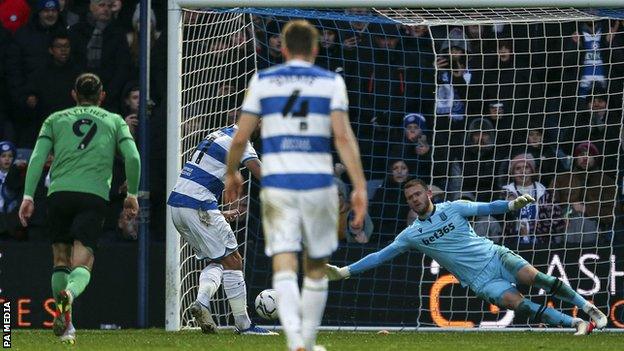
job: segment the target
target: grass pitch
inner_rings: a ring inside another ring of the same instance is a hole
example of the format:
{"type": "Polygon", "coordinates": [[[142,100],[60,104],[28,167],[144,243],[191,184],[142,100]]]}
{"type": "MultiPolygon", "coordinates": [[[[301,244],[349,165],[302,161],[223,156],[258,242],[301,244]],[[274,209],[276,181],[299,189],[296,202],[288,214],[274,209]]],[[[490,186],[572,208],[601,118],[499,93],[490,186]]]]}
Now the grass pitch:
{"type": "MultiPolygon", "coordinates": [[[[524,350],[598,350],[602,351],[615,350],[624,350],[624,333],[599,332],[585,337],[575,337],[570,333],[511,332],[392,332],[387,335],[379,335],[374,332],[320,332],[318,343],[324,345],[328,351],[358,351],[365,350],[384,351],[389,350],[448,351],[497,350],[507,351],[524,350]]],[[[78,330],[76,345],[62,345],[50,330],[14,330],[12,334],[12,348],[16,350],[105,350],[178,350],[261,351],[286,350],[284,337],[252,336],[239,336],[226,329],[215,335],[205,335],[198,331],[185,331],[172,333],[159,329],[119,331],[78,330]]]]}

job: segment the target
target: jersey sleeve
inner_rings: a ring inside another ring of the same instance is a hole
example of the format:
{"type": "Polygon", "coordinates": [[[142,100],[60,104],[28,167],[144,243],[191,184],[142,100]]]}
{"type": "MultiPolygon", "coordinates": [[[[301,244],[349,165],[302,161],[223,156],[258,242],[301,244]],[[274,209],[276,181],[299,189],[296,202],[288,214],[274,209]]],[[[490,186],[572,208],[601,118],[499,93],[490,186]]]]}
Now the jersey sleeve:
{"type": "Polygon", "coordinates": [[[258,157],[256,150],[253,147],[250,142],[247,142],[247,145],[245,150],[244,151],[243,156],[241,160],[241,163],[244,163],[249,160],[253,159],[257,159],[258,157]]]}
{"type": "Polygon", "coordinates": [[[368,255],[356,262],[348,266],[350,274],[353,275],[369,270],[378,266],[385,262],[390,260],[402,253],[409,250],[410,246],[406,231],[405,229],[391,244],[379,251],[368,255]]]}
{"type": "Polygon", "coordinates": [[[242,113],[248,113],[260,116],[261,112],[260,97],[259,99],[257,84],[258,86],[258,77],[255,73],[249,82],[246,93],[243,103],[241,107],[242,113]]]}
{"type": "Polygon", "coordinates": [[[53,123],[51,118],[47,118],[43,123],[39,133],[38,138],[44,138],[48,139],[53,142],[54,141],[53,134],[53,130],[52,125],[53,123]]]}
{"type": "Polygon", "coordinates": [[[479,216],[491,215],[496,214],[502,214],[508,211],[508,201],[503,200],[499,200],[488,203],[467,201],[465,200],[458,200],[453,202],[452,201],[452,205],[458,212],[458,213],[464,217],[479,216]]]}
{"type": "Polygon", "coordinates": [[[346,87],[344,80],[340,75],[336,75],[335,82],[335,89],[331,99],[330,108],[331,111],[343,111],[348,112],[348,97],[346,87]]]}
{"type": "Polygon", "coordinates": [[[134,142],[134,138],[130,132],[129,127],[124,119],[120,116],[119,117],[117,121],[117,135],[116,137],[118,146],[122,144],[123,142],[128,140],[134,142]]]}

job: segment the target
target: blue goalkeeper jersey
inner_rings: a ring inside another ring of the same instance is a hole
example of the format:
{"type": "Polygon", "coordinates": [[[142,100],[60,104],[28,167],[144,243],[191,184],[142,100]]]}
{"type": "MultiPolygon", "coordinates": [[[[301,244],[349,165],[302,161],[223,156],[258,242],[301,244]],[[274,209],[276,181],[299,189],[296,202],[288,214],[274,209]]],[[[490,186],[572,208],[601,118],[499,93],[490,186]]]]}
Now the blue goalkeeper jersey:
{"type": "Polygon", "coordinates": [[[469,285],[478,275],[494,256],[496,246],[491,240],[477,235],[466,218],[478,215],[495,214],[505,213],[508,209],[508,201],[495,201],[491,203],[481,203],[464,201],[460,200],[436,205],[431,215],[425,220],[416,219],[412,224],[401,232],[389,246],[358,261],[349,266],[349,271],[354,274],[373,268],[403,252],[414,249],[419,251],[434,259],[443,267],[455,275],[464,286],[469,285]]]}

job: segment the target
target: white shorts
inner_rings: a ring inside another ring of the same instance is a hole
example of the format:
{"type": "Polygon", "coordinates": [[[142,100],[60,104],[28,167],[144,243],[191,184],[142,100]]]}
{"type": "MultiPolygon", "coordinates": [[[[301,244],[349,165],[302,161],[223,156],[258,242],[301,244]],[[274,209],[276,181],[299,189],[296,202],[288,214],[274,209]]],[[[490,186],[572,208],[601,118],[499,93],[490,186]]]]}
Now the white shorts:
{"type": "Polygon", "coordinates": [[[212,260],[220,259],[234,252],[238,248],[236,238],[229,224],[219,210],[215,210],[203,211],[189,208],[179,207],[171,207],[171,214],[173,222],[177,230],[193,249],[196,254],[197,259],[203,259],[208,258],[212,260]]]}
{"type": "Polygon", "coordinates": [[[315,190],[299,191],[271,188],[265,188],[261,190],[260,196],[262,208],[262,220],[265,238],[265,253],[269,256],[276,254],[288,252],[300,252],[302,248],[302,241],[309,258],[316,259],[329,257],[337,248],[338,244],[337,232],[338,224],[338,195],[336,186],[315,190]]]}

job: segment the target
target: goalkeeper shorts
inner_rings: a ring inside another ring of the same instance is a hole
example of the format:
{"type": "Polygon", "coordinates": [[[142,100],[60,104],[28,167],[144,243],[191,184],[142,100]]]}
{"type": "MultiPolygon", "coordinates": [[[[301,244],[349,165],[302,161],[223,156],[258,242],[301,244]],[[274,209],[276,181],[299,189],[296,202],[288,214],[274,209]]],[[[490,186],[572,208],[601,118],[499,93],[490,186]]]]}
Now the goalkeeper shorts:
{"type": "Polygon", "coordinates": [[[529,264],[526,260],[507,248],[502,246],[494,245],[496,253],[490,261],[477,277],[470,284],[470,288],[480,297],[489,302],[501,307],[501,297],[507,290],[516,289],[516,281],[517,272],[523,267],[529,264]]]}
{"type": "Polygon", "coordinates": [[[337,249],[338,243],[337,235],[338,229],[338,191],[336,185],[325,188],[301,191],[272,188],[263,188],[260,195],[262,210],[262,220],[265,238],[265,252],[269,257],[279,253],[294,252],[300,252],[303,244],[307,253],[307,257],[313,259],[327,258],[337,249]]]}
{"type": "Polygon", "coordinates": [[[238,245],[234,234],[229,224],[219,210],[214,210],[204,211],[190,208],[180,207],[171,207],[171,212],[172,220],[177,230],[193,249],[196,255],[197,259],[208,259],[217,261],[237,250],[238,245]]]}

